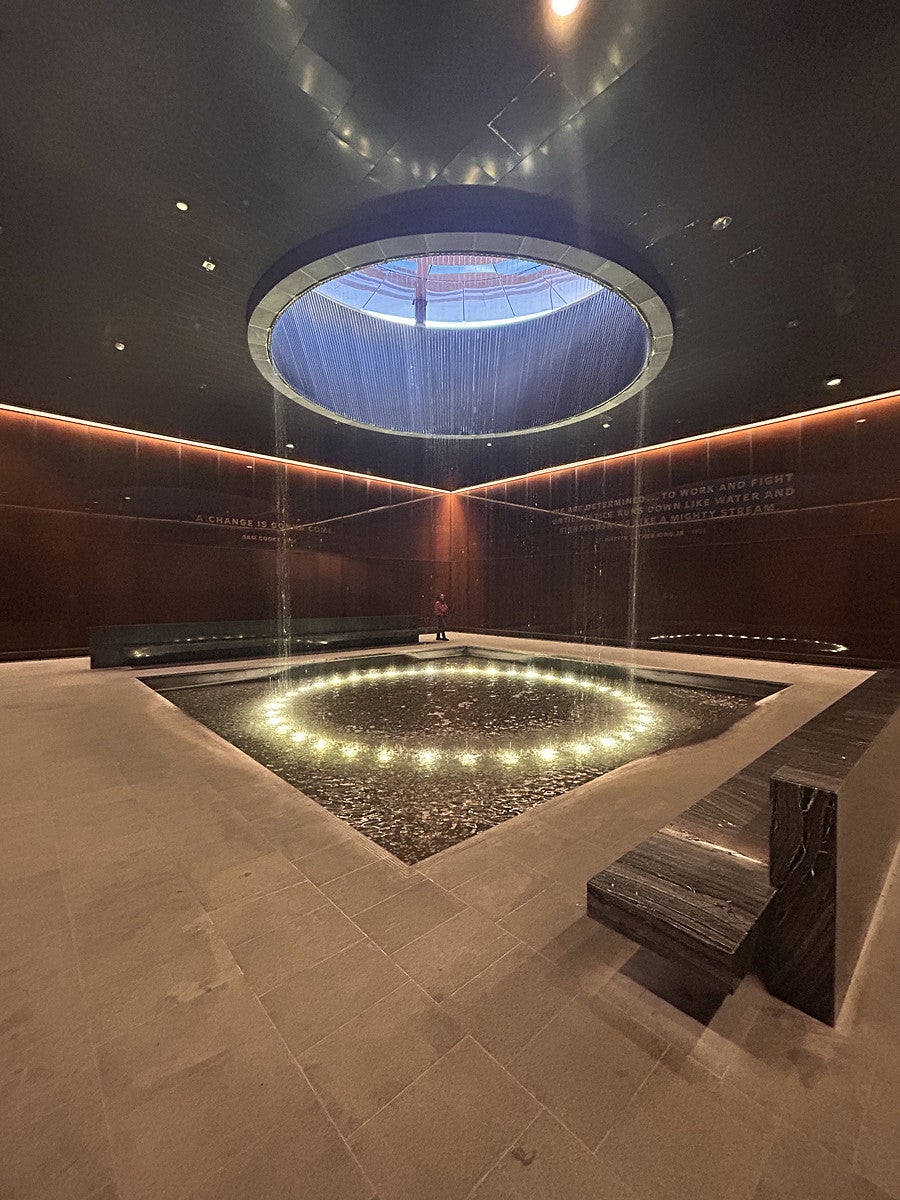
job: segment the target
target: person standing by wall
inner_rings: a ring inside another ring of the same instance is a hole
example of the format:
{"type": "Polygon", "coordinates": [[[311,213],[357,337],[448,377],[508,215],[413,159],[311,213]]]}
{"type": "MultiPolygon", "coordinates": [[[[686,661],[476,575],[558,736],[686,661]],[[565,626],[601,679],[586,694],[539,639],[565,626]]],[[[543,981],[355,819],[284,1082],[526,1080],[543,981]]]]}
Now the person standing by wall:
{"type": "Polygon", "coordinates": [[[436,640],[447,640],[446,629],[446,620],[449,610],[448,604],[446,603],[444,594],[442,592],[438,597],[434,605],[434,614],[437,631],[436,640]]]}

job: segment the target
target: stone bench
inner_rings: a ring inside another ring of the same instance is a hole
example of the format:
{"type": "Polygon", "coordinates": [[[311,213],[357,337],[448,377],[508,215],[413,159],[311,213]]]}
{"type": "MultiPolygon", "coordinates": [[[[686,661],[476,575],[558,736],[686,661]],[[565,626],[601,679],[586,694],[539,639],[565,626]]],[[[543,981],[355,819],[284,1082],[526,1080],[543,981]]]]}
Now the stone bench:
{"type": "Polygon", "coordinates": [[[889,751],[900,743],[900,671],[887,670],[876,673],[661,829],[587,882],[587,914],[729,991],[751,970],[760,976],[771,993],[828,1024],[835,1023],[896,847],[900,816],[900,791],[892,774],[889,751]]]}
{"type": "MultiPolygon", "coordinates": [[[[272,656],[279,654],[282,644],[275,621],[243,621],[97,627],[90,631],[91,667],[146,666],[272,656]]],[[[417,643],[419,638],[418,619],[411,616],[298,618],[290,622],[289,638],[284,639],[292,653],[417,643]]]]}

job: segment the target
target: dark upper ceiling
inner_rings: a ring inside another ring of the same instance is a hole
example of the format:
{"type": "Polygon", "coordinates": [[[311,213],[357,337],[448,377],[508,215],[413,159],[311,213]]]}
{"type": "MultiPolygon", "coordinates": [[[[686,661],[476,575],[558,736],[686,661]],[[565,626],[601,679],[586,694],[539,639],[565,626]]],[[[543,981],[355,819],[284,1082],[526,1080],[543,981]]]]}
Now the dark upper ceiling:
{"type": "MultiPolygon", "coordinates": [[[[651,442],[883,391],[897,385],[898,305],[897,4],[892,0],[584,0],[569,24],[549,22],[547,3],[529,0],[169,0],[124,5],[120,0],[7,0],[0,15],[4,187],[0,199],[0,399],[7,402],[251,449],[272,449],[271,391],[250,360],[245,336],[247,301],[262,275],[292,247],[352,218],[360,206],[405,190],[446,185],[499,185],[551,196],[570,213],[586,244],[614,238],[656,280],[676,322],[673,356],[645,392],[644,439],[651,442]],[[846,382],[826,393],[822,379],[836,372],[846,382]],[[710,227],[722,213],[734,218],[723,233],[710,227]]],[[[621,406],[607,431],[597,421],[493,444],[429,443],[352,429],[291,405],[290,435],[302,459],[448,485],[471,482],[635,445],[640,399],[621,406]]]]}

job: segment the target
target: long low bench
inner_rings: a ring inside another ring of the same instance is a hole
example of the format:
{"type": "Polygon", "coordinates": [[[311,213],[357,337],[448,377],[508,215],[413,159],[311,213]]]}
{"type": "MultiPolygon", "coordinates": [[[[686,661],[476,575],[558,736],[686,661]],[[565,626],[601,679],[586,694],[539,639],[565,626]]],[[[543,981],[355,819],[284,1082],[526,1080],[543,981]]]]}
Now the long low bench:
{"type": "Polygon", "coordinates": [[[897,756],[900,751],[900,671],[887,670],[876,673],[588,882],[587,913],[646,947],[731,990],[750,970],[759,975],[771,993],[824,1022],[835,1024],[896,847],[900,818],[900,788],[897,784],[897,756]]]}
{"type": "Polygon", "coordinates": [[[281,639],[275,620],[256,621],[129,625],[98,627],[90,630],[91,668],[157,665],[274,656],[288,644],[291,653],[418,643],[418,619],[413,616],[364,617],[296,618],[290,622],[289,636],[281,639]]]}

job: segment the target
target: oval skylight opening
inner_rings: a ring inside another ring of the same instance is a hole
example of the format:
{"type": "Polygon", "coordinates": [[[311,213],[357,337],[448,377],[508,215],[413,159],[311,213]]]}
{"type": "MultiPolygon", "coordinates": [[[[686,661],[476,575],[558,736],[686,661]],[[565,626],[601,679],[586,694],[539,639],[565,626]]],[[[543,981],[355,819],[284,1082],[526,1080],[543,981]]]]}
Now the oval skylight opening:
{"type": "Polygon", "coordinates": [[[404,436],[443,438],[492,438],[529,433],[599,416],[645,386],[664,365],[672,342],[672,324],[665,305],[650,286],[626,267],[588,251],[541,239],[505,234],[411,234],[342,249],[300,266],[297,253],[284,260],[292,267],[279,278],[276,267],[252,304],[247,340],[254,361],[273,386],[305,407],[343,423],[404,436]]]}

